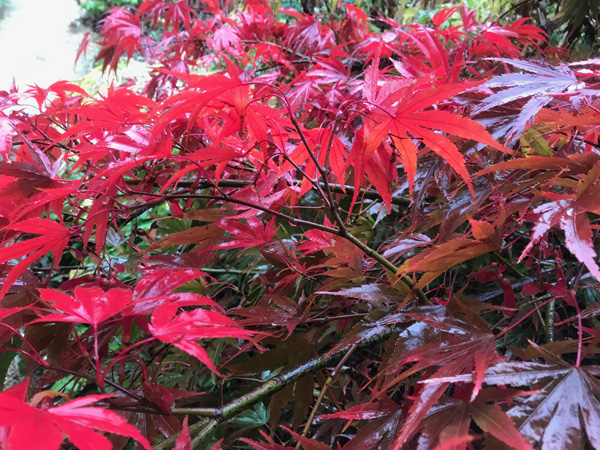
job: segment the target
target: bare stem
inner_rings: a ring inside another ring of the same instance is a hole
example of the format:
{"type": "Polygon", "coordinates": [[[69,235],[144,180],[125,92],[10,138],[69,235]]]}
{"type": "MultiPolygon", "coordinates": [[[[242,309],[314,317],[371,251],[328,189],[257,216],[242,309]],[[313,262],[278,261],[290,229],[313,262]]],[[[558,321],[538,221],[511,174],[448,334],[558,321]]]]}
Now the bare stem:
{"type": "MultiPolygon", "coordinates": [[[[323,386],[315,403],[307,421],[304,427],[301,436],[307,436],[308,432],[320,405],[327,391],[336,378],[339,373],[348,359],[358,346],[358,344],[355,344],[349,348],[347,352],[334,369],[331,374],[326,380],[323,386]]],[[[298,441],[295,448],[299,449],[302,444],[298,441]]]]}

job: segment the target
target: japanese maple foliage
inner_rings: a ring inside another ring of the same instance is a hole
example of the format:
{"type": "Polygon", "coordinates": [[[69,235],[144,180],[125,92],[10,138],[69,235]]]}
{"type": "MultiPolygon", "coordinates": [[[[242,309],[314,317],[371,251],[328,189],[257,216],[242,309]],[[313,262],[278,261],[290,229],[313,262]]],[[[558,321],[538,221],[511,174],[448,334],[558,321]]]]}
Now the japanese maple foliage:
{"type": "Polygon", "coordinates": [[[249,0],[245,3],[147,0],[136,9],[113,8],[102,23],[97,60],[105,70],[117,72],[125,59],[145,59],[149,77],[124,82],[96,95],[68,82],[0,92],[0,224],[2,285],[0,289],[0,382],[13,359],[26,366],[28,380],[0,393],[0,448],[125,448],[131,438],[139,448],[370,449],[583,448],[600,446],[599,290],[598,234],[600,227],[600,63],[559,61],[545,55],[545,32],[526,21],[481,23],[462,5],[441,10],[429,24],[404,25],[379,17],[387,31],[379,31],[356,5],[333,2],[330,13],[309,15],[292,10],[274,11],[266,1],[249,0]]]}

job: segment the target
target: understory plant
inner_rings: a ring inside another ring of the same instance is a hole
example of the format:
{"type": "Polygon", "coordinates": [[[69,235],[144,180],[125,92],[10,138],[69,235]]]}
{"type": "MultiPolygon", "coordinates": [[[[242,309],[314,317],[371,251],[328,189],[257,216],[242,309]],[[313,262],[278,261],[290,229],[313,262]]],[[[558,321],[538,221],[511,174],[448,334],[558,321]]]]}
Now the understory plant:
{"type": "Polygon", "coordinates": [[[146,0],[136,9],[113,8],[102,23],[98,58],[105,70],[116,71],[120,59],[143,58],[150,68],[147,81],[126,80],[95,96],[67,81],[0,92],[0,265],[0,382],[14,358],[26,365],[28,379],[0,392],[0,447],[4,449],[295,449],[579,449],[600,447],[598,328],[600,271],[597,260],[600,207],[600,61],[569,61],[567,52],[547,46],[545,33],[525,20],[478,23],[475,12],[461,6],[440,10],[429,24],[400,25],[387,17],[381,32],[357,6],[340,2],[327,13],[310,15],[291,10],[273,11],[267,1],[249,0],[242,6],[209,0],[201,2],[146,0]]]}

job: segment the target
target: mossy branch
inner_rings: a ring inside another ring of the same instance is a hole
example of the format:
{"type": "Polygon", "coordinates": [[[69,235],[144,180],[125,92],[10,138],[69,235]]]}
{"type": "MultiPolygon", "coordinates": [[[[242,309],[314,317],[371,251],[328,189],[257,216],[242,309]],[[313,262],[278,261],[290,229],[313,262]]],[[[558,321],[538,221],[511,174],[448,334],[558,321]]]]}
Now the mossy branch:
{"type": "MultiPolygon", "coordinates": [[[[364,348],[382,342],[398,331],[398,327],[388,327],[369,334],[361,341],[354,343],[350,343],[330,353],[312,359],[285,373],[275,376],[254,390],[232,401],[223,407],[214,409],[206,408],[174,408],[171,413],[175,414],[196,415],[204,417],[213,415],[190,426],[190,434],[193,439],[193,448],[200,448],[202,442],[219,424],[232,418],[261,400],[277,392],[306,375],[328,366],[340,360],[354,348],[364,348]]],[[[171,448],[178,438],[178,434],[173,436],[154,447],[154,450],[165,450],[171,448]]]]}

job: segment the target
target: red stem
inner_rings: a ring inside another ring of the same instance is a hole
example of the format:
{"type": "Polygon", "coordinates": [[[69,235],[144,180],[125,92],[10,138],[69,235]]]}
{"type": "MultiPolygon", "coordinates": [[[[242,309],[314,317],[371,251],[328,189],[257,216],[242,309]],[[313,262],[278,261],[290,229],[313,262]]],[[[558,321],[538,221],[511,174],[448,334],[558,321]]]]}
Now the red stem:
{"type": "Polygon", "coordinates": [[[516,322],[512,325],[506,328],[496,336],[496,340],[502,337],[522,322],[528,317],[539,309],[541,308],[550,302],[556,299],[556,296],[545,301],[531,310],[531,311],[526,314],[516,322]]]}
{"type": "Polygon", "coordinates": [[[44,361],[42,357],[39,353],[28,340],[15,329],[9,325],[5,324],[7,323],[0,322],[0,326],[1,325],[7,328],[12,331],[22,339],[24,343],[28,345],[36,356],[36,358],[30,356],[32,360],[36,361],[39,365],[44,367],[48,367],[48,362],[44,361]],[[37,362],[36,360],[37,357],[37,362]]]}

